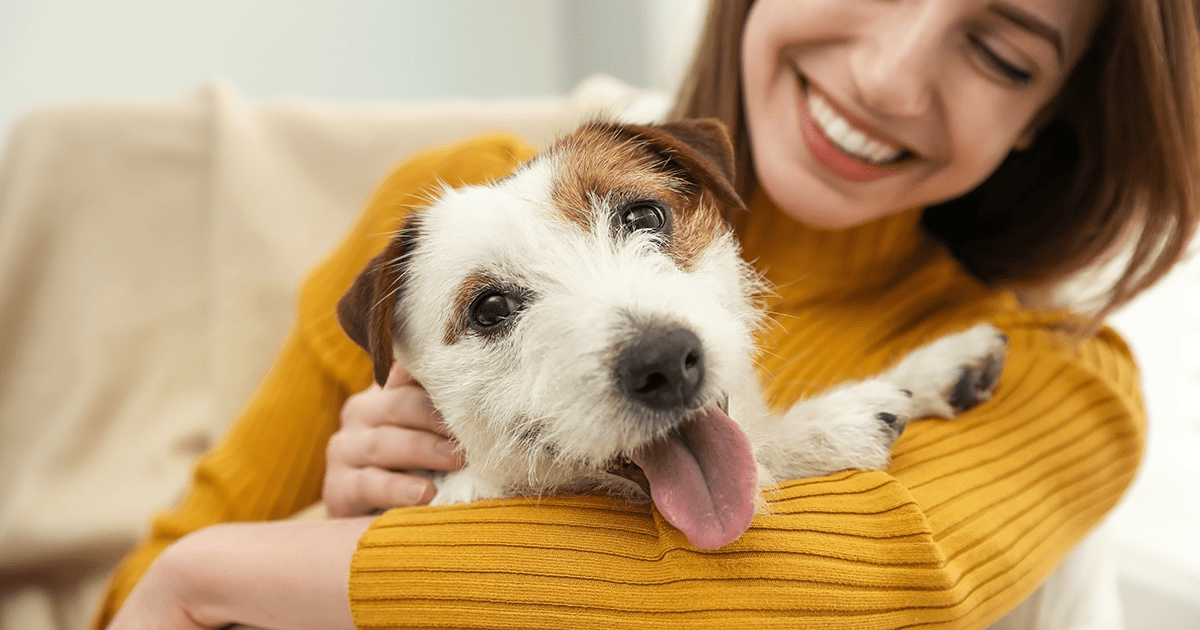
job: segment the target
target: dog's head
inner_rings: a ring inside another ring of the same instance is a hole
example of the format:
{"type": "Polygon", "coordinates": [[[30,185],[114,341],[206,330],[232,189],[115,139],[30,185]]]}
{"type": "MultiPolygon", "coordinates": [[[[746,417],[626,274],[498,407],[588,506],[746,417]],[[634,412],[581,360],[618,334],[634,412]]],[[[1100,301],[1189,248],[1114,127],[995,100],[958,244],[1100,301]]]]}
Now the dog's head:
{"type": "Polygon", "coordinates": [[[370,263],[338,305],[343,328],[372,356],[376,380],[382,383],[396,358],[423,384],[466,453],[469,466],[481,468],[515,493],[553,491],[616,479],[605,471],[644,473],[649,492],[665,516],[699,546],[721,546],[748,528],[757,492],[753,457],[746,437],[722,409],[726,400],[753,380],[752,343],[757,321],[757,278],[745,263],[723,214],[745,210],[732,185],[732,150],[722,125],[711,121],[686,121],[656,127],[594,123],[577,130],[504,179],[489,185],[444,191],[430,206],[413,211],[388,247],[370,263]]]}

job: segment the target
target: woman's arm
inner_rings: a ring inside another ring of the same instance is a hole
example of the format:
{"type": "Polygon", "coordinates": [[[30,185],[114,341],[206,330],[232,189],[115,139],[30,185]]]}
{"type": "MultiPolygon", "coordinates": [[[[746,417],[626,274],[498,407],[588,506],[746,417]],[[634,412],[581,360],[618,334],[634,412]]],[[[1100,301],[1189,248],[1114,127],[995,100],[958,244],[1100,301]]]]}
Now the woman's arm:
{"type": "Polygon", "coordinates": [[[1009,361],[995,399],[952,421],[913,422],[900,441],[891,471],[850,472],[789,482],[769,494],[772,513],[758,516],[744,537],[717,551],[698,551],[653,511],[603,497],[515,499],[454,506],[390,511],[376,520],[360,541],[350,579],[351,607],[359,627],[392,628],[445,625],[484,628],[638,627],[873,628],[983,628],[1013,608],[1033,591],[1065,555],[1116,503],[1136,470],[1145,432],[1136,374],[1128,349],[1109,331],[1077,348],[1033,320],[1002,326],[1011,339],[1009,361]]]}
{"type": "MultiPolygon", "coordinates": [[[[348,610],[362,627],[394,628],[441,624],[480,627],[641,627],[658,622],[800,628],[981,628],[1023,599],[1118,499],[1136,469],[1144,431],[1135,370],[1127,349],[1109,332],[1075,349],[1035,326],[1005,328],[1011,337],[1008,367],[996,399],[951,422],[916,422],[900,442],[891,472],[853,472],[787,483],[771,495],[772,514],[760,516],[742,539],[714,553],[697,551],[653,511],[604,497],[513,499],[444,507],[394,510],[329,546],[300,544],[270,534],[278,524],[250,526],[265,534],[251,556],[263,571],[236,592],[181,589],[205,595],[197,600],[167,588],[168,610],[191,610],[187,601],[212,601],[243,608],[200,606],[189,620],[217,624],[232,619],[291,623],[292,598],[312,592],[309,582],[293,582],[289,594],[266,596],[293,561],[312,568],[326,589],[309,601],[334,617],[306,616],[307,621],[339,622],[348,610]],[[349,605],[342,590],[349,565],[349,605]]],[[[208,573],[197,583],[231,586],[219,573],[208,573]]],[[[203,565],[219,554],[184,554],[203,565]]],[[[251,554],[228,545],[234,555],[251,554]]]]}
{"type": "Polygon", "coordinates": [[[234,623],[278,630],[339,630],[353,628],[347,592],[350,562],[360,535],[369,527],[370,517],[315,522],[286,521],[265,523],[237,523],[213,526],[180,539],[159,557],[130,595],[109,628],[113,630],[166,630],[218,628],[234,623]]]}

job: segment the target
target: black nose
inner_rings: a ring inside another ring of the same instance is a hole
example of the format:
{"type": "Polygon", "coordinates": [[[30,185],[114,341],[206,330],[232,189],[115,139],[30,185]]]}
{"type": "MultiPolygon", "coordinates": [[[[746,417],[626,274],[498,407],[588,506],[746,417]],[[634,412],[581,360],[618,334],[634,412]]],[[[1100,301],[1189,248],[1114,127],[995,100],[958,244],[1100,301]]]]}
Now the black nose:
{"type": "Polygon", "coordinates": [[[618,387],[630,399],[656,410],[685,409],[695,405],[695,397],[703,381],[705,369],[700,340],[692,331],[677,325],[661,325],[647,328],[634,337],[618,354],[615,366],[615,376],[618,387]]]}

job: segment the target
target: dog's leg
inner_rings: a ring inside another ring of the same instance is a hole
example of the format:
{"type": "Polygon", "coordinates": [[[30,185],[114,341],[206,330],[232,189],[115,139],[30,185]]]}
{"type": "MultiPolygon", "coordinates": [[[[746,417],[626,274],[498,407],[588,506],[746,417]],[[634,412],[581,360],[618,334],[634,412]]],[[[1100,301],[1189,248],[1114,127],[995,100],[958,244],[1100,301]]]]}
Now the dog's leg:
{"type": "Polygon", "coordinates": [[[895,366],[876,378],[840,387],[818,397],[799,402],[784,413],[768,417],[762,424],[758,457],[765,470],[777,479],[819,476],[846,469],[883,469],[890,459],[890,448],[911,419],[926,417],[950,418],[989,399],[1003,367],[1007,337],[990,325],[980,325],[966,331],[942,338],[909,354],[895,366]]]}
{"type": "Polygon", "coordinates": [[[913,418],[930,417],[951,418],[990,399],[1004,364],[1007,337],[991,325],[981,324],[965,331],[944,337],[910,353],[896,365],[878,377],[913,393],[913,418]]]}
{"type": "MultiPolygon", "coordinates": [[[[886,467],[890,456],[889,450],[912,416],[912,398],[908,392],[892,383],[877,378],[839,387],[818,397],[799,402],[783,413],[769,416],[759,428],[762,439],[757,454],[760,463],[776,480],[820,476],[847,469],[880,469],[886,467]]],[[[772,483],[773,479],[763,478],[761,485],[772,483]]]]}

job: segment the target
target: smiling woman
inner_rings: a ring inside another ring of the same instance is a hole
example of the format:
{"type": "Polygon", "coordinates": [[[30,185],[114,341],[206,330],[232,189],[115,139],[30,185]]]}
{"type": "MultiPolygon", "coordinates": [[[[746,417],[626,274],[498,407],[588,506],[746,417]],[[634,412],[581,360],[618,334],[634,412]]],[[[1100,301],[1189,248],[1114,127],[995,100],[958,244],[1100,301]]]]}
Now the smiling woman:
{"type": "MultiPolygon", "coordinates": [[[[1177,262],[1198,218],[1198,41],[1192,0],[917,0],[895,3],[870,0],[716,1],[692,73],[677,102],[674,117],[719,117],[733,132],[740,191],[750,212],[732,212],[744,254],[777,288],[768,305],[773,321],[760,334],[759,374],[774,405],[788,405],[876,371],[932,338],[989,321],[1009,336],[1009,356],[994,399],[949,422],[912,423],[895,445],[889,468],[788,481],[768,492],[769,507],[736,542],[717,550],[696,550],[660,511],[640,510],[603,496],[503,500],[470,505],[389,510],[377,519],[305,526],[304,536],[326,530],[340,545],[297,549],[294,528],[269,523],[188,531],[232,516],[273,519],[316,499],[323,487],[296,452],[316,453],[360,427],[408,431],[410,446],[438,430],[430,399],[399,369],[381,387],[366,388],[372,368],[337,329],[332,306],[410,204],[419,204],[433,181],[478,182],[502,179],[535,149],[510,137],[485,137],[413,158],[387,176],[340,247],[303,284],[298,320],[274,369],[225,441],[199,465],[189,498],[162,520],[114,579],[101,619],[120,611],[114,628],[132,627],[164,605],[211,613],[210,598],[239,605],[203,618],[213,625],[249,619],[305,627],[323,616],[364,627],[646,627],[981,628],[998,620],[1027,598],[1118,501],[1137,470],[1146,436],[1138,375],[1127,345],[1110,328],[1080,326],[1080,314],[1023,305],[1008,283],[1050,283],[1129,243],[1130,256],[1101,310],[1125,302],[1177,262]],[[209,569],[249,550],[255,553],[258,581],[288,585],[263,598],[209,569]],[[354,397],[419,410],[391,415],[343,402],[354,397]],[[297,553],[316,555],[331,571],[293,572],[297,553]]],[[[354,498],[348,517],[413,503],[377,490],[415,468],[412,448],[383,453],[366,439],[353,448],[328,450],[327,470],[350,471],[323,486],[326,498],[354,498]]],[[[584,423],[602,422],[605,413],[584,413],[584,423]]]]}
{"type": "Polygon", "coordinates": [[[724,121],[738,140],[738,188],[748,196],[757,184],[777,199],[804,199],[803,207],[783,208],[796,216],[826,227],[846,226],[905,207],[927,207],[922,224],[946,243],[967,268],[984,280],[1028,287],[1059,281],[1111,255],[1121,242],[1129,249],[1129,261],[1097,310],[1101,315],[1126,302],[1161,278],[1181,256],[1194,229],[1197,125],[1197,87],[1195,7],[1175,0],[1059,0],[1055,2],[936,1],[864,6],[859,2],[716,1],[691,74],[686,78],[672,117],[713,116],[724,121]],[[723,89],[727,84],[743,84],[742,92],[723,89]],[[746,32],[720,25],[746,23],[746,32]],[[1130,239],[1129,225],[1144,222],[1130,239]]]}

